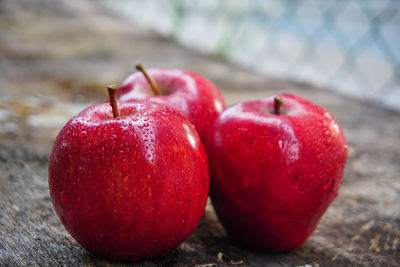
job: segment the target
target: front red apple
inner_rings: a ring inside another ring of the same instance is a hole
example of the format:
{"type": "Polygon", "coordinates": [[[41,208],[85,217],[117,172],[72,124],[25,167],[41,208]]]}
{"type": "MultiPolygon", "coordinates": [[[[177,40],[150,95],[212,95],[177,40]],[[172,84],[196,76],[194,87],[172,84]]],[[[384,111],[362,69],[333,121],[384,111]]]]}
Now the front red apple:
{"type": "Polygon", "coordinates": [[[106,258],[135,260],[141,258],[156,257],[167,253],[183,242],[193,231],[203,215],[208,193],[209,183],[207,160],[202,143],[191,123],[180,114],[162,105],[140,101],[119,104],[119,117],[113,118],[110,104],[95,105],[86,109],[69,121],[57,136],[49,162],[49,179],[50,193],[56,212],[71,235],[85,248],[91,252],[106,258]]]}
{"type": "Polygon", "coordinates": [[[123,82],[118,91],[118,100],[122,102],[134,99],[145,99],[149,101],[165,104],[180,112],[193,123],[200,137],[204,139],[210,125],[218,115],[221,112],[225,109],[225,103],[223,98],[216,86],[211,82],[202,76],[192,72],[176,69],[148,69],[148,77],[152,78],[159,89],[161,95],[154,95],[151,84],[142,73],[138,72],[132,74],[123,82]]]}
{"type": "Polygon", "coordinates": [[[322,108],[298,96],[284,94],[277,98],[271,97],[256,101],[236,104],[223,112],[211,127],[206,140],[206,149],[208,154],[211,173],[211,198],[219,219],[229,234],[235,239],[248,246],[271,251],[282,251],[291,250],[302,245],[315,229],[322,215],[337,195],[342,178],[347,155],[347,144],[341,128],[331,114],[322,108]],[[284,100],[281,107],[280,100],[284,100]]]}

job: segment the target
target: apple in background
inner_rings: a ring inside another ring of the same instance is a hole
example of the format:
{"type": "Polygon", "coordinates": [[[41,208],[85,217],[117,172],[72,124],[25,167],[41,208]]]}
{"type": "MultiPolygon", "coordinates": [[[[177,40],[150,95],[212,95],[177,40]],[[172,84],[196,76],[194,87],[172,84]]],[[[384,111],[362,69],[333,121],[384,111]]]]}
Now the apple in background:
{"type": "Polygon", "coordinates": [[[272,96],[258,101],[239,103],[227,109],[218,117],[210,128],[205,144],[208,155],[211,175],[210,195],[217,214],[228,234],[246,246],[271,251],[285,251],[294,249],[302,245],[315,229],[321,217],[331,203],[336,197],[341,183],[347,155],[346,139],[338,123],[328,111],[299,96],[283,94],[277,97],[272,96]]]}
{"type": "MultiPolygon", "coordinates": [[[[168,253],[184,241],[195,229],[204,213],[209,187],[209,175],[206,155],[201,141],[194,127],[184,116],[164,105],[139,100],[116,104],[115,99],[112,103],[113,108],[107,103],[92,106],[84,110],[68,122],[57,136],[50,158],[49,167],[49,180],[50,194],[56,211],[68,232],[88,251],[106,258],[136,260],[142,258],[155,257],[168,253]]],[[[116,92],[111,87],[109,92],[116,92]]]]}
{"type": "Polygon", "coordinates": [[[203,141],[210,125],[218,115],[221,112],[226,108],[225,103],[223,98],[216,86],[211,82],[202,76],[192,72],[176,69],[150,69],[146,72],[141,64],[135,67],[141,72],[136,72],[127,77],[118,90],[118,100],[122,102],[129,101],[133,99],[145,99],[154,102],[165,104],[180,112],[192,122],[203,141]]]}

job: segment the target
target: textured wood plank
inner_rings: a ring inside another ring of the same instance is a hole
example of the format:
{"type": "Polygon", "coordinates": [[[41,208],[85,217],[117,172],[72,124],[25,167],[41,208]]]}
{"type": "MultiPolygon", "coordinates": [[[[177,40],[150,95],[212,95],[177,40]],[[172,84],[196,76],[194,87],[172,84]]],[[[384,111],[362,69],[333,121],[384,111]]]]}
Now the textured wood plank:
{"type": "Polygon", "coordinates": [[[142,266],[181,266],[188,265],[211,266],[238,265],[248,266],[309,265],[317,266],[336,265],[400,265],[400,117],[397,113],[331,93],[323,88],[318,90],[308,85],[279,80],[261,76],[225,62],[193,52],[153,33],[128,23],[88,1],[52,1],[48,0],[28,1],[2,0],[0,4],[0,227],[0,265],[64,265],[123,266],[131,263],[110,261],[93,256],[80,247],[65,230],[54,212],[48,192],[47,175],[48,157],[56,134],[71,116],[90,104],[104,101],[106,97],[105,85],[111,82],[118,83],[132,70],[135,63],[142,62],[147,66],[175,67],[193,70],[207,76],[219,86],[228,104],[263,97],[279,92],[288,92],[302,95],[329,109],[343,125],[350,147],[349,159],[339,197],[329,209],[315,232],[305,245],[290,253],[268,253],[246,249],[234,243],[226,236],[213,211],[211,205],[207,205],[206,214],[199,226],[186,242],[167,256],[156,259],[141,261],[135,264],[142,266]]]}

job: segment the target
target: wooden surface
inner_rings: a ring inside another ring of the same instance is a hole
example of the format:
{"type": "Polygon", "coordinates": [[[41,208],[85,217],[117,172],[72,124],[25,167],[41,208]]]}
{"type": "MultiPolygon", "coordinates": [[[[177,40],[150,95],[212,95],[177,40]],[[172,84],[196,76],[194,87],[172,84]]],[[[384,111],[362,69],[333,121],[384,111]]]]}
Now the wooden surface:
{"type": "Polygon", "coordinates": [[[279,92],[288,92],[302,95],[330,110],[343,126],[350,146],[348,162],[339,196],[324,216],[316,231],[302,247],[290,253],[267,253],[243,248],[227,238],[210,205],[199,226],[186,242],[167,256],[156,259],[141,261],[135,264],[142,266],[180,266],[184,265],[213,266],[236,265],[241,266],[310,265],[315,266],[344,265],[399,266],[400,259],[400,114],[331,93],[323,88],[317,89],[307,85],[264,77],[217,59],[201,55],[180,46],[147,30],[142,29],[95,5],[96,1],[53,1],[49,0],[27,1],[1,0],[0,5],[0,265],[15,265],[118,266],[132,263],[109,261],[93,256],[80,247],[67,233],[54,212],[48,191],[47,172],[48,159],[52,144],[57,133],[70,117],[88,105],[104,101],[106,97],[105,85],[112,82],[118,83],[133,70],[134,64],[141,62],[146,66],[173,67],[189,69],[207,76],[219,86],[228,104],[263,97],[279,92]]]}

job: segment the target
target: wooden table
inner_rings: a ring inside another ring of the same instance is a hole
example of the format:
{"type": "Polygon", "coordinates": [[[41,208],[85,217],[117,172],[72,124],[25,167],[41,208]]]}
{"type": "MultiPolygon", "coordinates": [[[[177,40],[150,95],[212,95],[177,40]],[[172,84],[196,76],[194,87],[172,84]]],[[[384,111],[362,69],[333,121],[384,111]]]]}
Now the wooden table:
{"type": "Polygon", "coordinates": [[[281,92],[299,94],[329,109],[343,126],[350,148],[347,167],[339,196],[324,216],[316,231],[302,247],[289,253],[268,253],[246,249],[232,242],[227,236],[218,222],[211,205],[207,205],[206,213],[199,226],[186,242],[167,256],[138,262],[139,266],[179,266],[186,265],[209,266],[241,265],[245,266],[310,265],[314,266],[345,265],[398,266],[400,262],[400,117],[398,113],[333,93],[325,89],[259,75],[215,58],[198,54],[154,33],[127,22],[89,1],[55,1],[47,0],[29,1],[1,0],[0,5],[0,245],[0,265],[22,266],[63,265],[69,266],[86,265],[98,266],[125,265],[131,263],[110,261],[93,256],[80,247],[65,230],[54,212],[49,195],[47,169],[50,150],[57,133],[70,117],[88,105],[105,101],[107,83],[118,83],[133,70],[135,64],[141,62],[146,66],[173,67],[189,69],[207,76],[219,86],[228,104],[262,97],[281,92]]]}

